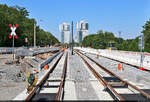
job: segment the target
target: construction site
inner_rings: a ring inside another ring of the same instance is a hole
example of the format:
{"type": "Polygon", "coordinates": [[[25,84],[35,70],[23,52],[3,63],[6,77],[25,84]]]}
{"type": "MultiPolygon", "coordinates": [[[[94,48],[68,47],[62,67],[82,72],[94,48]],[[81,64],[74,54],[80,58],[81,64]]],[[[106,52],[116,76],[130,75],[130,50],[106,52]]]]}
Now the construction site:
{"type": "MultiPolygon", "coordinates": [[[[23,50],[16,49],[15,57],[14,59],[14,54],[4,54],[4,53],[0,55],[1,59],[0,74],[0,83],[1,81],[0,87],[1,91],[0,92],[0,100],[12,100],[36,101],[67,100],[109,100],[114,101],[112,100],[126,101],[124,100],[131,101],[148,101],[150,98],[150,82],[149,78],[150,72],[148,66],[146,70],[140,69],[140,65],[134,63],[134,61],[130,58],[136,58],[139,53],[135,53],[129,52],[120,52],[112,50],[96,50],[91,48],[75,47],[73,51],[69,49],[58,47],[44,48],[32,49],[32,54],[29,49],[27,53],[22,53],[23,50]],[[29,82],[29,80],[32,75],[36,75],[32,83],[29,82]],[[126,62],[125,57],[123,61],[121,59],[124,55],[129,62],[126,62]],[[120,54],[118,53],[122,54],[116,58],[115,53],[120,54]]],[[[145,63],[143,64],[148,64],[147,59],[145,59],[145,63]]],[[[149,58],[149,53],[145,55],[149,58]]]]}

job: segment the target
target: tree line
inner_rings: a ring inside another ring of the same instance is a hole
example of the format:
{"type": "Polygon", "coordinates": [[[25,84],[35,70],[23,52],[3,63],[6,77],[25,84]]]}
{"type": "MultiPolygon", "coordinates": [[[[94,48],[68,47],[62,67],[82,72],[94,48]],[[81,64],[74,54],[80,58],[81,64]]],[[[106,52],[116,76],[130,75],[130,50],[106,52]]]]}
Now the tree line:
{"type": "MultiPolygon", "coordinates": [[[[115,46],[118,50],[133,51],[140,51],[138,47],[138,43],[139,39],[140,36],[135,37],[137,38],[131,39],[126,39],[126,40],[122,38],[119,38],[115,36],[114,35],[112,32],[104,32],[101,30],[99,30],[97,34],[91,34],[85,37],[82,43],[82,46],[87,47],[89,46],[96,49],[107,49],[105,48],[110,47],[110,44],[114,44],[114,48],[115,46]]],[[[150,21],[149,19],[143,27],[143,31],[142,32],[144,35],[144,46],[145,46],[143,51],[146,52],[150,52],[150,21]]]]}
{"type": "MultiPolygon", "coordinates": [[[[16,28],[16,33],[18,37],[18,39],[15,39],[15,45],[16,47],[21,46],[33,46],[34,32],[34,22],[35,24],[37,23],[35,19],[33,18],[29,18],[29,13],[24,7],[14,6],[8,6],[5,4],[0,4],[0,47],[11,47],[12,45],[12,39],[9,39],[9,36],[11,32],[10,27],[9,29],[9,24],[17,24],[19,25],[17,29],[16,28]],[[28,40],[28,43],[25,42],[25,38],[29,39],[28,40]]],[[[60,42],[49,32],[47,32],[42,29],[38,26],[36,26],[36,41],[37,45],[43,45],[54,44],[60,42]]]]}

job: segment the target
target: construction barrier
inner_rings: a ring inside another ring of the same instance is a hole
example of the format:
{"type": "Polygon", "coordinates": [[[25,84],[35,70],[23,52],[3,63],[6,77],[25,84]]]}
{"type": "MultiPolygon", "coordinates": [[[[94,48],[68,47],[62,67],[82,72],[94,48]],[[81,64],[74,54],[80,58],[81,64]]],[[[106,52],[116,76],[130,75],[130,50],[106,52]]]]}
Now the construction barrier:
{"type": "MultiPolygon", "coordinates": [[[[87,48],[81,47],[83,48],[79,47],[75,47],[75,49],[79,49],[79,50],[93,54],[95,54],[96,56],[97,52],[99,52],[101,56],[110,58],[111,59],[118,60],[122,62],[130,64],[135,66],[140,67],[140,58],[141,56],[139,52],[125,51],[114,50],[100,49],[99,50],[91,48],[87,48]]],[[[141,67],[147,68],[145,69],[150,70],[150,60],[149,62],[150,58],[150,54],[148,53],[144,53],[145,57],[144,55],[143,66],[141,67]]]]}
{"type": "Polygon", "coordinates": [[[44,69],[47,70],[49,67],[49,65],[44,65],[44,69]]]}
{"type": "Polygon", "coordinates": [[[118,70],[121,71],[123,70],[123,64],[119,63],[118,66],[118,70]]]}

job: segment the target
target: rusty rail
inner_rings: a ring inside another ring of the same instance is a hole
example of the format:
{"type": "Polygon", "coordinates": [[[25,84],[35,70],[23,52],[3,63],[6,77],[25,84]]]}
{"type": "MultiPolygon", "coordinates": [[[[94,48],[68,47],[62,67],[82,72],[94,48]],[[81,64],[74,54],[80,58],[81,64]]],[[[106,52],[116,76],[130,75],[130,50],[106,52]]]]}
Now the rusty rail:
{"type": "Polygon", "coordinates": [[[97,73],[94,69],[82,56],[77,52],[76,52],[82,59],[88,67],[92,72],[94,75],[101,83],[105,88],[107,87],[116,97],[119,101],[124,101],[123,97],[118,94],[112,87],[112,86],[107,83],[101,75],[97,73]]]}
{"type": "MultiPolygon", "coordinates": [[[[104,67],[94,60],[88,56],[84,54],[79,51],[76,50],[77,54],[84,60],[85,60],[80,54],[84,55],[86,57],[93,62],[102,69],[110,75],[113,76],[117,77],[119,79],[127,85],[132,87],[134,89],[139,92],[145,97],[148,99],[150,99],[150,95],[137,87],[126,81],[125,81],[120,77],[115,74],[104,67]]],[[[110,91],[116,96],[117,96],[117,99],[122,100],[122,97],[117,93],[116,92],[111,86],[112,85],[110,85],[105,81],[104,80],[97,72],[98,76],[97,74],[96,76],[96,71],[95,72],[91,71],[94,73],[95,73],[94,75],[97,77],[100,77],[98,78],[100,82],[102,82],[103,85],[108,87],[109,89],[110,87],[110,91]]],[[[95,70],[91,68],[93,67],[91,66],[88,64],[87,63],[89,62],[85,61],[83,61],[87,64],[88,67],[92,67],[89,69],[95,70]]]]}
{"type": "Polygon", "coordinates": [[[29,94],[25,100],[26,101],[30,101],[30,100],[36,92],[42,85],[45,80],[46,80],[50,73],[52,73],[55,68],[62,57],[64,53],[63,51],[63,53],[58,59],[50,70],[39,83],[37,86],[36,84],[36,86],[29,94]]]}
{"type": "Polygon", "coordinates": [[[63,91],[64,85],[66,74],[67,69],[67,65],[68,53],[67,54],[65,58],[63,69],[63,72],[61,78],[61,82],[59,88],[58,93],[56,97],[56,100],[59,101],[62,99],[63,91]]]}
{"type": "MultiPolygon", "coordinates": [[[[127,65],[132,66],[137,69],[140,70],[140,67],[137,65],[133,65],[126,62],[125,62],[115,59],[104,56],[100,55],[99,56],[112,60],[122,63],[127,65]]],[[[150,72],[150,70],[149,69],[145,69],[141,71],[145,71],[150,72]]],[[[97,54],[89,53],[95,55],[97,54]]]]}

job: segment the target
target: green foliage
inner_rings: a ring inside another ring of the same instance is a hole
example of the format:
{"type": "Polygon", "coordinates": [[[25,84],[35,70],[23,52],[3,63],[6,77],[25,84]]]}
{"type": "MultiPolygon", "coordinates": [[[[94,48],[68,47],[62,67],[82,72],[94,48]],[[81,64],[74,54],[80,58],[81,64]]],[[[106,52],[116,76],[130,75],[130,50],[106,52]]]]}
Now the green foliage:
{"type": "Polygon", "coordinates": [[[143,31],[142,32],[144,35],[144,44],[145,46],[144,51],[149,52],[150,52],[150,20],[148,21],[147,21],[145,25],[143,27],[143,31]]]}
{"type": "Polygon", "coordinates": [[[92,34],[85,37],[82,43],[84,45],[82,46],[88,47],[89,46],[93,48],[100,49],[106,49],[104,48],[109,47],[109,43],[116,43],[116,41],[117,43],[116,38],[112,32],[104,32],[101,30],[97,32],[99,33],[97,34],[92,34]]]}
{"type": "Polygon", "coordinates": [[[92,34],[85,37],[82,43],[84,47],[88,47],[89,46],[96,49],[106,49],[108,47],[115,47],[119,50],[125,50],[129,51],[127,50],[134,51],[138,51],[138,37],[135,39],[131,39],[123,40],[125,39],[115,37],[113,33],[111,32],[104,32],[101,30],[100,29],[97,33],[99,34],[92,34]]]}
{"type": "MultiPolygon", "coordinates": [[[[124,40],[125,39],[115,37],[113,33],[109,32],[104,32],[101,30],[100,30],[96,33],[98,34],[95,34],[89,35],[84,38],[83,43],[82,41],[83,46],[87,47],[89,46],[93,48],[100,49],[104,49],[108,46],[109,42],[113,42],[115,43],[115,47],[119,50],[134,51],[140,51],[138,47],[138,44],[139,36],[134,39],[130,39],[124,40]]],[[[143,27],[143,31],[142,32],[144,35],[144,47],[145,45],[144,50],[146,52],[150,52],[150,21],[149,19],[143,27]]]]}
{"type": "MultiPolygon", "coordinates": [[[[9,24],[17,24],[19,25],[17,29],[16,30],[16,34],[18,35],[18,39],[15,39],[15,46],[21,46],[26,45],[25,40],[25,38],[28,38],[28,46],[33,46],[33,43],[34,23],[36,23],[35,19],[28,18],[29,14],[29,13],[25,8],[17,6],[12,7],[8,7],[5,3],[5,5],[0,4],[0,46],[12,46],[12,39],[9,39],[9,35],[11,32],[10,27],[9,29],[9,24]]],[[[41,29],[37,26],[36,27],[36,34],[37,34],[36,38],[37,44],[45,43],[44,44],[46,45],[50,43],[52,43],[53,44],[58,42],[58,41],[52,34],[41,29]]]]}

